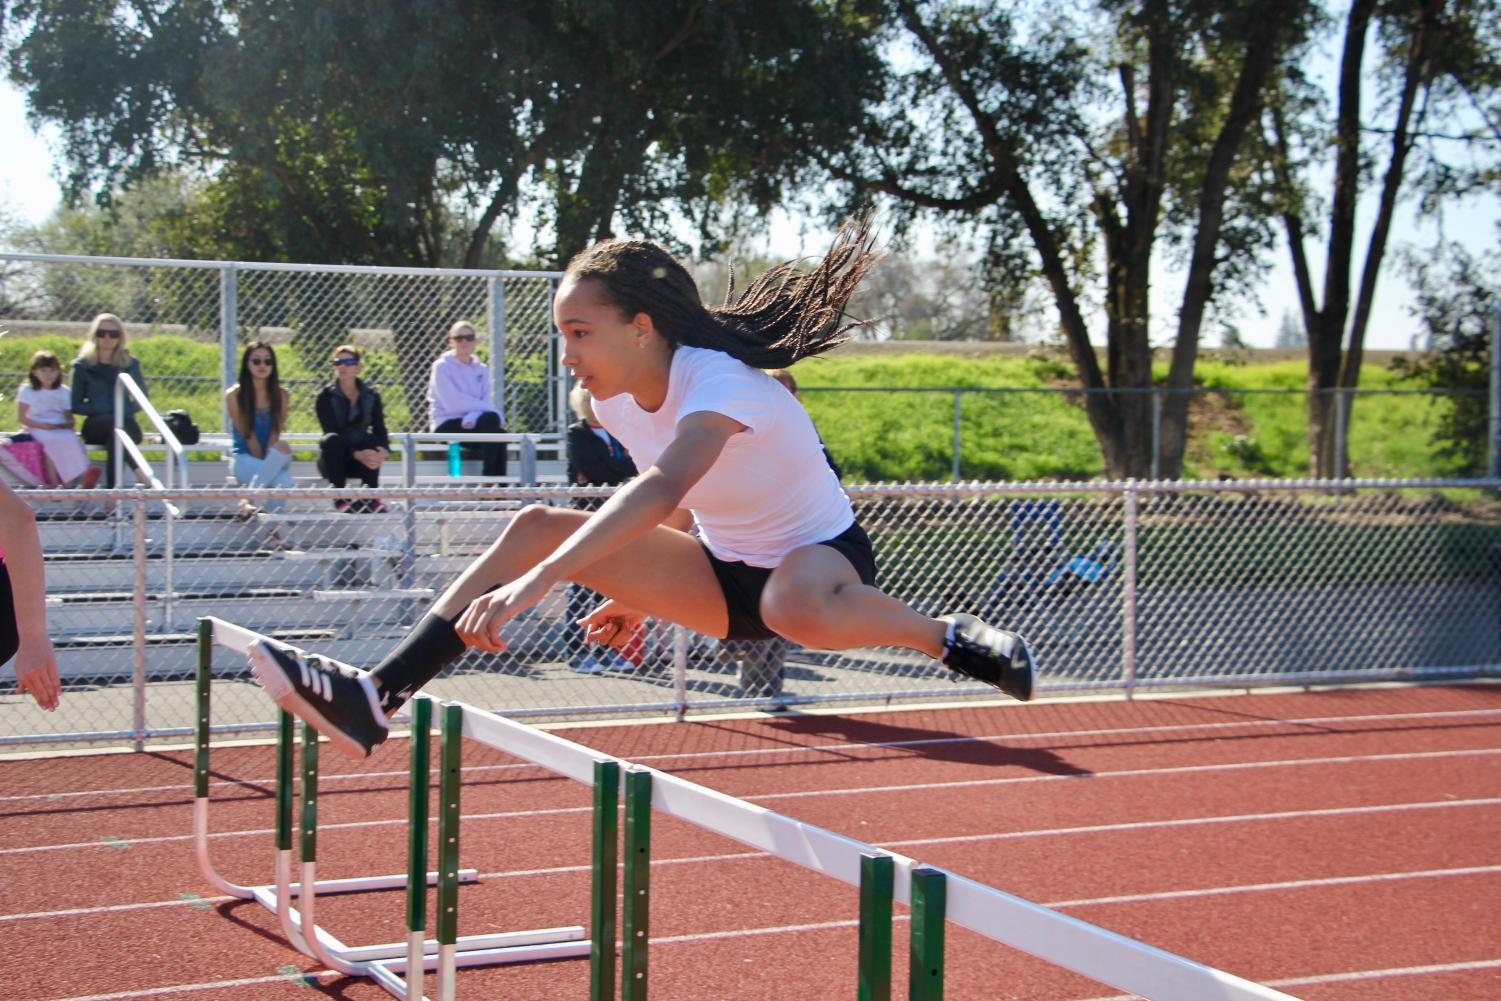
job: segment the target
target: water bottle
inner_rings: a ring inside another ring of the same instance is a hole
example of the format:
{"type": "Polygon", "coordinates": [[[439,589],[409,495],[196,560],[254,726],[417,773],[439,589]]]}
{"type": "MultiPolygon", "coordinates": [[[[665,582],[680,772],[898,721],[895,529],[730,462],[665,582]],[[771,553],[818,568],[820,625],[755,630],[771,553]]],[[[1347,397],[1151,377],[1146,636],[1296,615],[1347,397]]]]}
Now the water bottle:
{"type": "Polygon", "coordinates": [[[452,477],[458,477],[462,475],[461,454],[461,445],[457,442],[452,442],[448,447],[448,474],[452,477]]]}

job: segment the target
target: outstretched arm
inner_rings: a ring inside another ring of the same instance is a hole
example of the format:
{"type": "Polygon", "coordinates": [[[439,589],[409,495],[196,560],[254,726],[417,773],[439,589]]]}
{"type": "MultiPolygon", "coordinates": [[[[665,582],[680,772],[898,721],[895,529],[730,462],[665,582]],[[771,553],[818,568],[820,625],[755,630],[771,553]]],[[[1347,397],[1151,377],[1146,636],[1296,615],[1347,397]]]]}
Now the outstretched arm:
{"type": "Polygon", "coordinates": [[[46,630],[44,573],[40,543],[32,509],[4,484],[0,482],[0,548],[4,549],[5,565],[10,578],[19,643],[14,666],[20,688],[32,696],[40,707],[49,711],[57,708],[59,694],[59,685],[54,651],[46,630]]]}
{"type": "Polygon", "coordinates": [[[504,648],[499,638],[501,627],[518,613],[540,600],[555,585],[640,537],[673,515],[690,488],[710,469],[731,436],[746,426],[722,414],[702,412],[689,415],[680,422],[673,442],[663,451],[656,464],[617,491],[576,531],[531,570],[498,589],[473,600],[455,625],[465,643],[494,653],[504,648]]]}

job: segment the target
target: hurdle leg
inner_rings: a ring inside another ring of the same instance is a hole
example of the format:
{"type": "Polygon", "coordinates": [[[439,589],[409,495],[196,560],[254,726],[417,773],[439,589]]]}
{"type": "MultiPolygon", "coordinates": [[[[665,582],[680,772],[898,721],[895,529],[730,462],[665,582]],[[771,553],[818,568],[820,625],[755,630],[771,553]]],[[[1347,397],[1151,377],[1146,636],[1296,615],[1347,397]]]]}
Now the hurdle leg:
{"type": "Polygon", "coordinates": [[[209,824],[209,801],[211,693],[213,646],[213,619],[199,618],[197,625],[196,703],[198,712],[195,736],[194,809],[194,836],[195,854],[201,871],[210,884],[226,895],[249,900],[254,894],[253,888],[233,883],[219,874],[211,859],[208,846],[209,824]]]}
{"type": "Polygon", "coordinates": [[[884,854],[864,853],[861,858],[858,976],[857,1001],[891,1001],[891,965],[894,864],[892,857],[884,854]]]}
{"type": "Polygon", "coordinates": [[[408,1001],[423,997],[426,948],[426,875],[427,871],[431,713],[432,703],[424,697],[413,701],[410,741],[408,880],[407,889],[407,919],[408,937],[405,977],[408,1001]]]}
{"type": "Polygon", "coordinates": [[[944,941],[946,902],[946,877],[942,870],[926,867],[912,869],[911,882],[909,1001],[942,1001],[944,982],[944,941]]]}
{"type": "Polygon", "coordinates": [[[649,877],[652,774],[646,769],[632,769],[625,774],[625,822],[624,897],[622,922],[621,1001],[646,1001],[649,939],[649,877]]]}
{"type": "Polygon", "coordinates": [[[438,837],[439,879],[437,897],[437,938],[439,954],[437,973],[437,1001],[453,1001],[455,993],[455,966],[457,935],[458,845],[460,814],[460,786],[462,739],[462,706],[446,705],[443,712],[440,757],[440,796],[438,837]]]}
{"type": "Polygon", "coordinates": [[[594,768],[593,803],[593,834],[591,868],[591,938],[590,1001],[611,1001],[614,994],[616,950],[615,942],[618,833],[619,763],[612,761],[597,761],[594,768]]]}

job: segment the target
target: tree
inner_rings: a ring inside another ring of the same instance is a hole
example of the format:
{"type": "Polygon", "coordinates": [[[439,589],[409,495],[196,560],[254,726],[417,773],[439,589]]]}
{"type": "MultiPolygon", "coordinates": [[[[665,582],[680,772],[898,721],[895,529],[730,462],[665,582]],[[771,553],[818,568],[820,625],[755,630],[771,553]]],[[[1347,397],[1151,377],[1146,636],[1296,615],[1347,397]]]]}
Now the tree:
{"type": "MultiPolygon", "coordinates": [[[[1411,188],[1422,194],[1419,208],[1430,213],[1454,196],[1493,188],[1501,179],[1501,58],[1501,4],[1488,0],[1353,0],[1344,18],[1333,123],[1325,126],[1316,112],[1321,102],[1300,61],[1289,62],[1278,99],[1267,106],[1270,161],[1298,291],[1309,356],[1308,427],[1315,476],[1348,475],[1337,463],[1336,393],[1358,385],[1367,328],[1399,198],[1411,188]],[[1305,245],[1316,233],[1312,170],[1325,161],[1325,150],[1333,150],[1333,173],[1323,231],[1325,267],[1318,294],[1305,245]],[[1377,162],[1383,163],[1375,214],[1356,288],[1352,289],[1357,207],[1377,162]],[[1374,73],[1364,67],[1373,53],[1378,64],[1374,73]],[[1374,112],[1365,99],[1367,89],[1375,92],[1374,112]]],[[[1347,423],[1353,407],[1341,410],[1347,423]]]]}
{"type": "Polygon", "coordinates": [[[1501,302],[1501,252],[1477,257],[1458,245],[1438,247],[1435,253],[1409,255],[1406,262],[1417,292],[1416,311],[1432,349],[1415,359],[1397,358],[1393,365],[1414,380],[1441,392],[1440,405],[1445,409],[1434,432],[1434,443],[1440,455],[1453,463],[1452,476],[1477,477],[1487,474],[1492,331],[1501,302]]]}
{"type": "MultiPolygon", "coordinates": [[[[827,171],[863,196],[886,195],[907,218],[921,213],[982,227],[987,235],[986,280],[1013,302],[1020,287],[1040,277],[1048,285],[1085,398],[1085,407],[1111,476],[1146,476],[1152,471],[1152,364],[1150,286],[1154,258],[1159,249],[1178,255],[1187,272],[1166,384],[1174,390],[1190,387],[1203,323],[1216,300],[1255,276],[1256,251],[1268,241],[1258,178],[1241,156],[1261,114],[1272,72],[1306,33],[1310,11],[1300,0],[1241,3],[1200,0],[1104,0],[1097,9],[1112,40],[1101,58],[1091,55],[1099,20],[1073,25],[1061,15],[1027,18],[1012,5],[892,0],[888,9],[896,33],[891,92],[854,140],[822,152],[827,171]],[[1085,317],[1091,300],[1104,304],[1106,348],[1102,363],[1085,317]]],[[[1162,422],[1163,473],[1179,474],[1186,440],[1187,393],[1168,395],[1162,422]]]]}
{"type": "Polygon", "coordinates": [[[1305,332],[1294,313],[1289,310],[1284,310],[1277,329],[1274,346],[1281,349],[1301,348],[1306,346],[1307,341],[1305,332]]]}
{"type": "Polygon", "coordinates": [[[472,0],[349,0],[296,4],[256,0],[8,0],[10,77],[27,91],[33,115],[62,126],[71,199],[92,192],[102,199],[168,165],[197,169],[211,185],[201,233],[221,256],[434,267],[485,264],[497,223],[531,204],[555,233],[553,246],[532,261],[555,266],[623,222],[642,235],[666,235],[676,214],[697,218],[712,236],[714,207],[733,202],[765,209],[802,168],[800,150],[777,137],[833,135],[858,111],[880,69],[863,19],[819,0],[779,3],[672,0],[644,7],[605,0],[528,0],[504,6],[472,0]]]}

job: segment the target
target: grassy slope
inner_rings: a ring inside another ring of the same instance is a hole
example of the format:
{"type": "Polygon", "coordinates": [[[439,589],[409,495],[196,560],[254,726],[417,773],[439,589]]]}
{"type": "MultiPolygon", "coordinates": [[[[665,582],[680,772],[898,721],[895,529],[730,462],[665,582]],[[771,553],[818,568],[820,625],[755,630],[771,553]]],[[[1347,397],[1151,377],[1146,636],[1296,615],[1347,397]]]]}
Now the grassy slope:
{"type": "MultiPolygon", "coordinates": [[[[1004,393],[965,393],[961,401],[962,477],[983,480],[1086,480],[1103,475],[1097,444],[1077,401],[1062,394],[1014,392],[1070,386],[1070,369],[1056,358],[1041,354],[976,356],[886,353],[809,359],[795,368],[809,410],[849,481],[948,480],[952,469],[954,395],[950,392],[852,392],[859,389],[1007,389],[1004,393]]],[[[1303,396],[1245,395],[1200,400],[1194,406],[1185,475],[1192,478],[1299,477],[1308,473],[1303,396]]],[[[1356,403],[1349,447],[1356,474],[1363,476],[1424,476],[1452,474],[1430,447],[1431,429],[1445,402],[1422,396],[1370,396],[1356,403]]],[[[218,346],[163,334],[132,342],[159,410],[185,407],[204,428],[219,427],[218,346]],[[202,381],[171,383],[168,375],[195,376],[202,381]]],[[[1205,387],[1228,390],[1303,389],[1305,366],[1300,360],[1241,365],[1206,360],[1199,365],[1199,379],[1205,387]]],[[[327,376],[323,358],[301,359],[297,351],[285,346],[277,351],[283,383],[290,382],[293,401],[290,431],[316,431],[311,398],[327,376]]],[[[33,350],[54,349],[67,366],[78,344],[69,337],[45,335],[0,339],[0,372],[23,373],[33,350]]],[[[407,427],[407,404],[389,374],[394,361],[386,352],[368,351],[365,378],[383,385],[388,423],[394,430],[407,427]]],[[[1364,389],[1399,388],[1390,370],[1367,364],[1361,381],[1364,389]]],[[[9,404],[0,409],[0,428],[14,425],[14,412],[9,404]]],[[[10,398],[15,387],[7,385],[0,392],[10,398]]]]}

